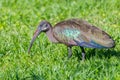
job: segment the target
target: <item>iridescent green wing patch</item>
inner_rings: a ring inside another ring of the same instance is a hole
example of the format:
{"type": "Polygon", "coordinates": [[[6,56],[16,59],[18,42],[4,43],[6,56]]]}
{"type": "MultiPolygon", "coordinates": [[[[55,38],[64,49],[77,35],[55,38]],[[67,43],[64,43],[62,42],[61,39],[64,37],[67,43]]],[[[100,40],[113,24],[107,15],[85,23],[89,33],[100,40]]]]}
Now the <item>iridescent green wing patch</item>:
{"type": "Polygon", "coordinates": [[[69,28],[65,28],[63,31],[63,34],[67,37],[76,39],[74,38],[76,38],[80,35],[80,31],[77,29],[69,28]]]}

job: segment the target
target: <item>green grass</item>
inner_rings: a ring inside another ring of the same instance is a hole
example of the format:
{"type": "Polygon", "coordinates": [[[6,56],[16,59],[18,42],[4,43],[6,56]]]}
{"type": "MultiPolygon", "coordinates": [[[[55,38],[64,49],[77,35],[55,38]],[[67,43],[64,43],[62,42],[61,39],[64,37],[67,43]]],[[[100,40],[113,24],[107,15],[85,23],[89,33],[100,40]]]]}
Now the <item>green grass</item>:
{"type": "Polygon", "coordinates": [[[120,78],[120,4],[119,0],[34,0],[0,0],[0,80],[119,80],[120,78]],[[47,20],[53,25],[62,20],[69,19],[71,18],[81,18],[95,25],[100,27],[100,28],[108,33],[112,36],[116,43],[116,47],[113,49],[105,50],[107,49],[97,49],[95,50],[86,48],[86,59],[83,63],[81,60],[81,51],[79,47],[74,47],[73,50],[73,56],[68,61],[67,56],[67,49],[65,45],[61,44],[54,44],[50,43],[45,34],[43,33],[37,38],[31,50],[31,54],[27,54],[27,51],[30,41],[37,26],[41,20],[47,20]]]}

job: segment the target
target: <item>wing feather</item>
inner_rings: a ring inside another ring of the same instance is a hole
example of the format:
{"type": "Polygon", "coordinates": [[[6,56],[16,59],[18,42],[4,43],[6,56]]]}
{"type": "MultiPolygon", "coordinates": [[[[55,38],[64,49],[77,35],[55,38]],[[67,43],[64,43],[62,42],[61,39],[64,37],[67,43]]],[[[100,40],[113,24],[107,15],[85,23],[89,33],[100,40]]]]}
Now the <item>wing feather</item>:
{"type": "Polygon", "coordinates": [[[110,36],[105,32],[98,28],[92,25],[91,25],[87,22],[82,20],[76,19],[72,19],[64,21],[63,21],[55,25],[54,29],[53,27],[54,34],[53,34],[54,36],[59,42],[64,43],[68,45],[78,45],[83,47],[98,48],[107,48],[112,47],[114,46],[114,42],[110,36]]]}

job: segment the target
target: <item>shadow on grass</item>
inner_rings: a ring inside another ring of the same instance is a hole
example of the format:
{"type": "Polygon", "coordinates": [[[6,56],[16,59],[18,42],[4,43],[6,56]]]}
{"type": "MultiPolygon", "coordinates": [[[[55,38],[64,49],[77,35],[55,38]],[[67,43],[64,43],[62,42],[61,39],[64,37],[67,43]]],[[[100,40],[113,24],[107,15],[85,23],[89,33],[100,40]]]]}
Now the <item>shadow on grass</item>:
{"type": "MultiPolygon", "coordinates": [[[[85,56],[86,59],[90,59],[91,57],[98,56],[99,58],[103,58],[104,57],[109,59],[110,57],[114,56],[118,58],[120,58],[120,51],[116,51],[113,49],[106,49],[108,50],[104,49],[88,49],[87,52],[85,48],[86,53],[85,56]]],[[[74,51],[76,58],[77,56],[79,61],[80,60],[82,59],[82,54],[80,53],[82,53],[80,49],[80,51],[75,49],[74,51]]]]}
{"type": "Polygon", "coordinates": [[[32,71],[31,70],[30,77],[26,77],[21,79],[22,80],[45,80],[44,76],[39,74],[37,74],[32,71]]]}

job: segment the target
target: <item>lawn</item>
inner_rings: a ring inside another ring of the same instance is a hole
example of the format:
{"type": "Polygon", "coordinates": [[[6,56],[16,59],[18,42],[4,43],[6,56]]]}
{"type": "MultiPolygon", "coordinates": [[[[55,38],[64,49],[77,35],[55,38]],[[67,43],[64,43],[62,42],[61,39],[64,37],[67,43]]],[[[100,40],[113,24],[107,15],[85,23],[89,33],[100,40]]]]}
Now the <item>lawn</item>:
{"type": "Polygon", "coordinates": [[[118,0],[0,0],[0,80],[120,80],[120,1],[118,0]],[[86,60],[83,62],[81,59],[81,49],[78,47],[73,47],[73,55],[68,61],[67,54],[67,48],[65,45],[61,44],[56,44],[52,43],[48,40],[46,35],[43,33],[36,39],[31,50],[31,54],[28,54],[27,51],[29,44],[34,32],[36,29],[40,21],[45,20],[49,21],[52,25],[54,25],[58,22],[66,19],[70,19],[71,18],[81,18],[98,27],[110,34],[115,41],[116,45],[115,48],[109,49],[93,49],[85,48],[86,52],[86,60]]]}

